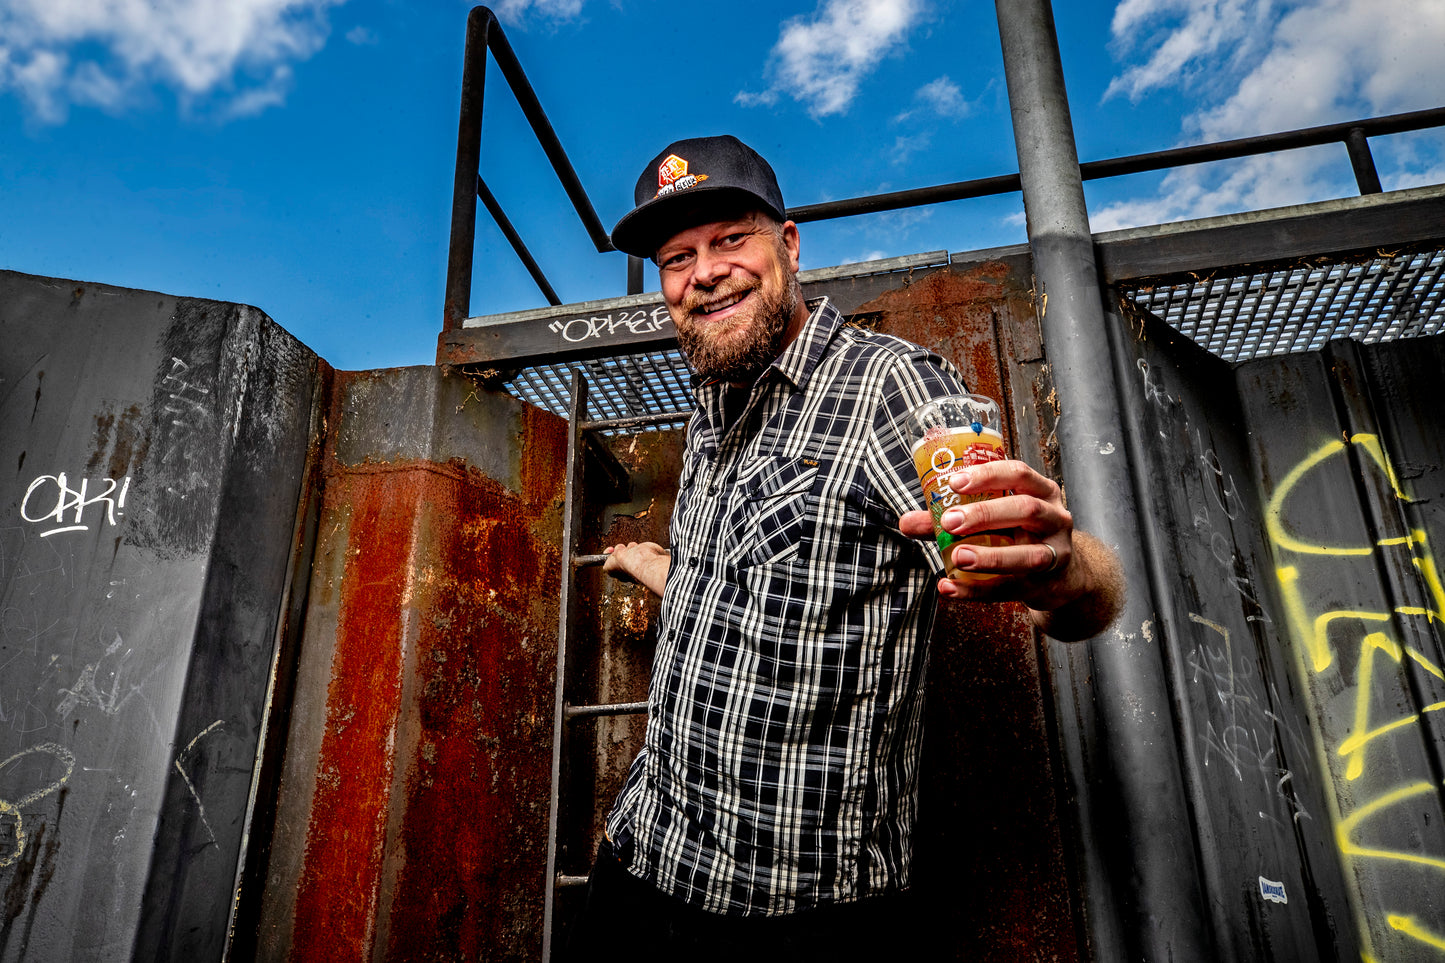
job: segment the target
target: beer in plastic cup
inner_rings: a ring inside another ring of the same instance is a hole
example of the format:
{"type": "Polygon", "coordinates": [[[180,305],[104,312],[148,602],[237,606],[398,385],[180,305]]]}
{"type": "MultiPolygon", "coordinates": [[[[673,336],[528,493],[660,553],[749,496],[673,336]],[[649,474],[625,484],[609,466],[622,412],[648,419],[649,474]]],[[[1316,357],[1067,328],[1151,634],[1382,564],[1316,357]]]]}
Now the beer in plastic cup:
{"type": "Polygon", "coordinates": [[[992,399],[975,394],[958,394],[935,398],[915,409],[910,416],[913,461],[923,487],[926,505],[932,517],[937,545],[944,558],[949,577],[960,580],[983,580],[997,578],[995,574],[963,571],[953,567],[950,550],[959,542],[994,547],[1013,544],[1013,537],[1005,532],[983,532],[961,538],[943,530],[940,519],[947,508],[995,497],[999,493],[956,494],[948,482],[955,473],[969,467],[1006,458],[1000,427],[1000,409],[992,399]]]}

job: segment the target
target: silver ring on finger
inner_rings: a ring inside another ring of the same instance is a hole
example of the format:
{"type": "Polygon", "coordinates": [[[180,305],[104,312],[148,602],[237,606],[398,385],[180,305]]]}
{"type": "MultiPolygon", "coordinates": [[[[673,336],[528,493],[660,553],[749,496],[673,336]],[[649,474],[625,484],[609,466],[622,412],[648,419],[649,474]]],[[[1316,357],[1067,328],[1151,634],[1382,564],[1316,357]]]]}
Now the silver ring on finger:
{"type": "Polygon", "coordinates": [[[1043,574],[1049,574],[1055,571],[1058,565],[1059,560],[1057,550],[1048,542],[1041,543],[1044,547],[1048,548],[1051,554],[1051,560],[1048,566],[1043,570],[1043,574]]]}

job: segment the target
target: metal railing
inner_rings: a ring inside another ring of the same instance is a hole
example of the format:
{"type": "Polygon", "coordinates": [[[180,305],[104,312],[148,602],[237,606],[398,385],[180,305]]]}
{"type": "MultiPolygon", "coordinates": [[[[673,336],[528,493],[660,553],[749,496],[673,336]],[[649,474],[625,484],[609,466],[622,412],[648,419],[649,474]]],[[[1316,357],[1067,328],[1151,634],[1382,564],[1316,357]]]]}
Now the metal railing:
{"type": "Polygon", "coordinates": [[[469,13],[465,49],[444,312],[444,330],[456,329],[468,315],[475,239],[476,200],[480,198],[551,305],[562,303],[484,181],[479,170],[487,51],[491,53],[599,253],[615,250],[572,165],[492,10],[480,5],[469,13]]]}
{"type": "MultiPolygon", "coordinates": [[[[490,49],[599,254],[615,250],[610,239],[491,9],[479,5],[469,15],[462,88],[452,220],[444,312],[444,330],[456,330],[469,315],[477,198],[483,203],[550,305],[561,304],[556,292],[480,175],[480,147],[486,54],[490,49]]],[[[1360,194],[1380,193],[1382,188],[1367,139],[1374,137],[1445,126],[1445,106],[1423,110],[1080,163],[1081,178],[1087,181],[1155,171],[1333,143],[1345,144],[1360,194]]],[[[789,208],[786,217],[796,222],[818,221],[1021,191],[1019,174],[1013,173],[900,191],[849,198],[789,208]]],[[[642,291],[643,260],[629,256],[627,294],[642,291]]]]}

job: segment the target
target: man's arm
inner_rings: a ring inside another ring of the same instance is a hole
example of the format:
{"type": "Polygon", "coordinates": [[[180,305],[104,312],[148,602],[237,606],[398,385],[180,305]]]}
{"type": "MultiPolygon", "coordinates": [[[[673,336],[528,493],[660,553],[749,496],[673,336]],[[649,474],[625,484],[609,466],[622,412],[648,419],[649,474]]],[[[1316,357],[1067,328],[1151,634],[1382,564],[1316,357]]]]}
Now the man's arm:
{"type": "Polygon", "coordinates": [[[652,542],[632,542],[609,547],[605,551],[609,557],[602,568],[618,580],[641,584],[658,596],[662,596],[670,566],[671,552],[652,542]]]}
{"type": "MultiPolygon", "coordinates": [[[[945,530],[961,536],[1010,529],[1016,540],[1012,546],[990,547],[962,544],[952,546],[954,565],[968,572],[990,573],[999,577],[986,580],[939,580],[939,591],[943,596],[988,601],[1022,601],[1028,606],[1033,623],[1054,638],[1070,642],[1095,636],[1109,626],[1123,605],[1125,587],[1119,563],[1113,552],[1095,537],[1074,530],[1072,516],[1065,507],[1059,486],[1020,461],[1002,461],[982,464],[955,475],[950,484],[958,494],[1001,493],[993,498],[948,509],[941,518],[945,530]]],[[[899,530],[913,538],[932,538],[934,533],[928,511],[911,511],[900,517],[899,530]]]]}

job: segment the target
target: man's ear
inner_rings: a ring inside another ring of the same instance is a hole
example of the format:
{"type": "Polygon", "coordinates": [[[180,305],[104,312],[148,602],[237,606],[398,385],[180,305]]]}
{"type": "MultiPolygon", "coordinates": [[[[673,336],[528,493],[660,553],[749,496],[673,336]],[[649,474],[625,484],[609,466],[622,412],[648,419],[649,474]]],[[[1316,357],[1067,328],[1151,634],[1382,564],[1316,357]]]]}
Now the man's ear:
{"type": "Polygon", "coordinates": [[[790,257],[790,269],[794,274],[799,270],[800,236],[796,223],[791,220],[786,220],[782,226],[783,240],[790,257]]]}

